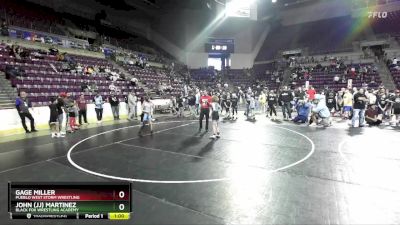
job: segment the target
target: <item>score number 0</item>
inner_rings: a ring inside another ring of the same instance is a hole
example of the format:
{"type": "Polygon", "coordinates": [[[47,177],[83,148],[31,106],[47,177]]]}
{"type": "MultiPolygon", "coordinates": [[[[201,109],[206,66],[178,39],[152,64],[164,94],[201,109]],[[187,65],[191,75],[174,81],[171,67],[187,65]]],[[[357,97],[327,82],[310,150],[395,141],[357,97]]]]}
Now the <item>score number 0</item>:
{"type": "MultiPolygon", "coordinates": [[[[125,197],[125,192],[124,191],[120,191],[118,195],[119,198],[122,199],[125,197]]],[[[119,210],[122,211],[125,209],[125,205],[123,204],[119,204],[119,210]]]]}

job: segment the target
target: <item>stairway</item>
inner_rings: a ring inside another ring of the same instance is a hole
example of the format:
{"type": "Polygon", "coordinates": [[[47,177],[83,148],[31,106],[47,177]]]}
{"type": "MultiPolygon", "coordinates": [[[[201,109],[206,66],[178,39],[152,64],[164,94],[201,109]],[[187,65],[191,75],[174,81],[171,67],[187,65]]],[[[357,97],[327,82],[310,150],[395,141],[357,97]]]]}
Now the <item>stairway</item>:
{"type": "Polygon", "coordinates": [[[382,58],[377,64],[378,66],[378,73],[382,82],[386,89],[393,90],[397,89],[393,79],[393,78],[386,64],[382,58]]]}
{"type": "Polygon", "coordinates": [[[283,80],[282,85],[285,86],[289,86],[290,83],[291,69],[290,67],[285,67],[284,69],[283,76],[283,80]]]}
{"type": "MultiPolygon", "coordinates": [[[[129,80],[134,77],[131,73],[114,61],[113,60],[109,60],[109,62],[111,62],[113,66],[113,68],[118,69],[120,72],[121,73],[125,75],[127,80],[129,80]]],[[[144,93],[150,93],[151,91],[147,86],[140,82],[140,81],[138,78],[137,87],[144,89],[144,93]]]]}
{"type": "Polygon", "coordinates": [[[14,99],[17,97],[17,93],[16,89],[11,87],[11,84],[9,80],[5,79],[5,76],[3,72],[0,72],[0,110],[2,109],[6,109],[15,108],[15,106],[14,99]]]}

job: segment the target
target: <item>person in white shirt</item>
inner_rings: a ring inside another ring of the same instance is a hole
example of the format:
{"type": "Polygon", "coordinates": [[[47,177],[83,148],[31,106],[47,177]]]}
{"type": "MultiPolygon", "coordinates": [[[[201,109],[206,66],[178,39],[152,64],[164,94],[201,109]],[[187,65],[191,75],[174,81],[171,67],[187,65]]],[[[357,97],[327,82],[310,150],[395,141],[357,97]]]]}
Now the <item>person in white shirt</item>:
{"type": "Polygon", "coordinates": [[[128,120],[138,119],[137,118],[137,98],[133,92],[130,92],[128,96],[128,120]]]}
{"type": "Polygon", "coordinates": [[[116,87],[113,82],[109,85],[109,88],[110,92],[116,92],[116,87]]]}
{"type": "Polygon", "coordinates": [[[154,105],[150,100],[148,96],[146,96],[142,106],[143,119],[142,126],[139,131],[139,136],[142,136],[143,134],[143,130],[147,122],[149,125],[150,129],[150,133],[153,134],[152,119],[152,117],[154,109],[154,105]]]}
{"type": "Polygon", "coordinates": [[[196,109],[196,113],[197,117],[199,115],[200,99],[201,95],[199,89],[196,89],[196,90],[195,99],[196,97],[195,103],[196,109]]]}
{"type": "Polygon", "coordinates": [[[94,104],[95,104],[95,108],[97,119],[97,123],[101,123],[102,121],[103,112],[103,108],[104,102],[102,96],[98,93],[96,93],[96,95],[93,100],[94,104]]]}
{"type": "Polygon", "coordinates": [[[213,130],[213,135],[209,137],[212,139],[219,138],[220,138],[219,121],[219,113],[222,109],[222,108],[218,102],[219,102],[219,98],[217,96],[213,96],[212,98],[211,109],[212,107],[211,114],[213,130]]]}

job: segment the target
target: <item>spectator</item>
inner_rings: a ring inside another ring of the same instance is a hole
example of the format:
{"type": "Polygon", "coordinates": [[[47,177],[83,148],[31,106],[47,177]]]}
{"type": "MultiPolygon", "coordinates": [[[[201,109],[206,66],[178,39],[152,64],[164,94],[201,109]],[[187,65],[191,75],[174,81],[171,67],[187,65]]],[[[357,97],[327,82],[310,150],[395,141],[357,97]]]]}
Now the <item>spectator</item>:
{"type": "Polygon", "coordinates": [[[18,113],[21,119],[22,125],[26,133],[37,132],[37,131],[35,128],[35,124],[34,119],[29,110],[29,108],[33,108],[32,107],[30,100],[27,97],[27,96],[26,92],[22,91],[19,96],[16,100],[16,107],[18,111],[18,113]],[[28,118],[30,121],[31,131],[29,131],[26,125],[25,118],[28,118]]]}
{"type": "Polygon", "coordinates": [[[202,122],[205,115],[206,118],[206,132],[208,132],[208,124],[210,112],[210,109],[212,100],[211,96],[209,96],[207,91],[204,91],[201,97],[200,98],[200,105],[201,109],[199,121],[199,131],[203,130],[202,129],[202,122]]]}
{"type": "Polygon", "coordinates": [[[363,127],[364,126],[365,114],[365,106],[368,101],[367,97],[365,96],[364,89],[360,88],[360,89],[354,96],[353,112],[352,123],[352,127],[355,127],[355,123],[358,119],[359,123],[359,127],[363,127]]]}
{"type": "Polygon", "coordinates": [[[321,124],[325,127],[327,127],[331,125],[330,116],[330,112],[326,104],[325,96],[323,95],[316,95],[313,101],[313,102],[315,105],[316,106],[312,108],[312,119],[310,120],[310,124],[312,124],[312,122],[316,122],[317,126],[319,124],[318,119],[319,117],[321,120],[321,124]]]}
{"type": "Polygon", "coordinates": [[[97,118],[97,124],[102,123],[103,109],[104,102],[102,96],[97,92],[95,97],[94,97],[93,101],[95,105],[95,109],[97,118]]]}
{"type": "Polygon", "coordinates": [[[138,119],[137,118],[137,98],[134,92],[130,92],[128,96],[128,109],[129,107],[128,114],[128,120],[138,119]]]}
{"type": "Polygon", "coordinates": [[[365,119],[366,123],[370,126],[379,126],[382,122],[381,114],[380,116],[379,113],[377,106],[374,104],[370,104],[368,108],[365,113],[365,119]]]}
{"type": "Polygon", "coordinates": [[[298,113],[298,114],[293,120],[293,122],[298,123],[306,123],[308,120],[308,118],[311,106],[313,106],[309,103],[307,103],[303,100],[299,100],[297,105],[296,109],[298,113]]]}
{"type": "Polygon", "coordinates": [[[194,119],[195,117],[196,119],[196,96],[192,93],[194,92],[190,92],[190,94],[188,98],[188,103],[190,114],[189,116],[194,119]]]}
{"type": "Polygon", "coordinates": [[[52,97],[50,100],[51,102],[49,106],[50,110],[50,115],[49,124],[52,132],[51,136],[52,138],[59,137],[63,137],[60,133],[58,117],[58,111],[57,107],[58,101],[57,103],[57,98],[52,97]]]}
{"type": "Polygon", "coordinates": [[[64,114],[65,108],[65,104],[64,100],[66,97],[66,93],[62,93],[64,92],[60,93],[57,99],[57,103],[58,119],[59,125],[60,135],[64,135],[66,134],[65,130],[67,129],[66,126],[64,131],[63,129],[64,114]]]}
{"type": "Polygon", "coordinates": [[[308,99],[310,101],[314,100],[314,99],[316,92],[313,86],[310,85],[307,91],[308,99]]]}
{"type": "Polygon", "coordinates": [[[81,94],[78,100],[77,101],[78,106],[79,110],[79,124],[82,125],[82,116],[85,124],[88,124],[87,119],[87,106],[84,94],[81,94]]]}
{"type": "Polygon", "coordinates": [[[133,77],[130,81],[131,85],[134,87],[136,87],[138,80],[137,78],[133,77]]]}
{"type": "Polygon", "coordinates": [[[147,122],[150,128],[150,133],[153,134],[152,117],[154,109],[154,105],[151,101],[150,103],[150,99],[147,95],[144,99],[142,106],[142,113],[143,117],[142,121],[143,123],[139,131],[139,136],[142,136],[144,127],[146,127],[145,126],[147,122]]]}
{"type": "Polygon", "coordinates": [[[394,125],[399,126],[400,124],[400,90],[396,90],[396,92],[394,96],[393,96],[391,100],[393,105],[392,104],[393,110],[393,115],[394,125]]]}
{"type": "Polygon", "coordinates": [[[350,92],[349,89],[346,89],[343,96],[343,117],[346,119],[348,119],[350,116],[353,109],[353,96],[350,92]]]}
{"type": "Polygon", "coordinates": [[[111,106],[112,111],[114,119],[115,120],[119,120],[119,103],[120,103],[118,98],[119,97],[115,96],[115,92],[111,92],[111,95],[110,95],[108,100],[111,106]]]}
{"type": "Polygon", "coordinates": [[[280,93],[279,100],[281,102],[283,115],[285,121],[291,119],[291,101],[293,101],[293,95],[291,91],[289,91],[287,86],[285,86],[283,91],[280,93]]]}

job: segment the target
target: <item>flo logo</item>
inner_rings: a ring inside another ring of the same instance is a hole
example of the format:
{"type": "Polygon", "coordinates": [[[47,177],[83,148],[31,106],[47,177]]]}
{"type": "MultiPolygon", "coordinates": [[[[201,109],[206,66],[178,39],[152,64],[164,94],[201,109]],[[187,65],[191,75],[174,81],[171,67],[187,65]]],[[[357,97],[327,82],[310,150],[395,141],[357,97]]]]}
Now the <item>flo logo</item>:
{"type": "Polygon", "coordinates": [[[387,12],[376,12],[378,11],[370,12],[372,11],[368,12],[368,18],[387,18],[388,14],[387,12]]]}

